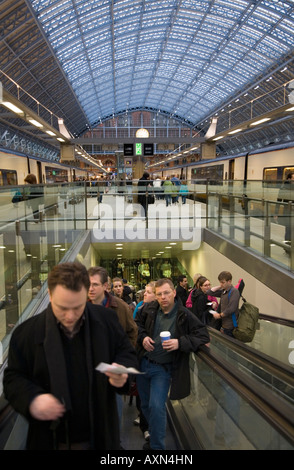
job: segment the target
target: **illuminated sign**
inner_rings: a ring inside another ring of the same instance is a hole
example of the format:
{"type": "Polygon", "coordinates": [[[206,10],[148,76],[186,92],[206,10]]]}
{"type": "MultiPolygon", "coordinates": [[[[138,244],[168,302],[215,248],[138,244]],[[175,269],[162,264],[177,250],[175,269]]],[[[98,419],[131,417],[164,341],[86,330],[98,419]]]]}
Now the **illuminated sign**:
{"type": "Polygon", "coordinates": [[[142,144],[140,143],[136,143],[136,155],[142,155],[142,144]]]}
{"type": "Polygon", "coordinates": [[[144,128],[141,128],[136,131],[136,138],[148,138],[149,136],[149,132],[148,130],[144,128]]]}

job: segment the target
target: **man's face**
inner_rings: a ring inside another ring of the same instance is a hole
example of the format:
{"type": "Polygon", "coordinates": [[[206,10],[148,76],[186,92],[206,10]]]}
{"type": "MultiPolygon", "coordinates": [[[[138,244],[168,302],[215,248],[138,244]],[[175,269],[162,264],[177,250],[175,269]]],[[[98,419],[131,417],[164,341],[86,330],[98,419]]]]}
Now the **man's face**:
{"type": "Polygon", "coordinates": [[[108,283],[102,284],[100,275],[96,274],[97,275],[90,276],[90,286],[88,294],[89,299],[95,304],[99,304],[103,301],[104,297],[104,293],[107,288],[108,283]]]}
{"type": "Polygon", "coordinates": [[[54,315],[61,323],[65,327],[70,331],[73,330],[76,323],[82,316],[85,308],[88,294],[87,289],[83,286],[81,290],[77,292],[72,290],[68,289],[61,285],[57,285],[53,291],[49,293],[49,297],[54,315]]]}
{"type": "Polygon", "coordinates": [[[220,285],[222,289],[226,290],[226,291],[230,289],[232,284],[232,280],[227,281],[225,280],[220,280],[220,285]]]}
{"type": "Polygon", "coordinates": [[[118,297],[122,297],[123,291],[123,286],[121,282],[117,281],[113,283],[113,289],[114,295],[116,295],[118,297]]]}
{"type": "Polygon", "coordinates": [[[159,304],[161,308],[164,313],[169,313],[172,309],[174,305],[174,299],[176,295],[176,290],[171,288],[169,284],[167,283],[159,287],[156,287],[156,297],[159,304]]]}
{"type": "Polygon", "coordinates": [[[187,278],[184,278],[180,283],[181,286],[186,289],[188,284],[187,278]]]}

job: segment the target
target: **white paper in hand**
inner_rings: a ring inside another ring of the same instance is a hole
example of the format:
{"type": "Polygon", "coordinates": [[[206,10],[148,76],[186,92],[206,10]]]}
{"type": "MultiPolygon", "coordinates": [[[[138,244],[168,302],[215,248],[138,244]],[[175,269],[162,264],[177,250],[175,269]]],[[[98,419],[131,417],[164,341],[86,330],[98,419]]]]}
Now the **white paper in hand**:
{"type": "Polygon", "coordinates": [[[95,369],[103,373],[108,372],[110,372],[118,374],[124,374],[122,373],[131,374],[142,374],[142,372],[141,372],[136,369],[132,367],[129,367],[127,368],[123,366],[117,366],[110,364],[102,362],[101,361],[95,369]]]}

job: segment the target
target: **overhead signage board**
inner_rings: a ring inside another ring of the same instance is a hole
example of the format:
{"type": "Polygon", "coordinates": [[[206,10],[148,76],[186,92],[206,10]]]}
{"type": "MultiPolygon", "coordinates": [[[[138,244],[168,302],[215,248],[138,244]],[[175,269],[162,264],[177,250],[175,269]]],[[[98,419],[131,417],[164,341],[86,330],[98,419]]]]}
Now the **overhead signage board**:
{"type": "Polygon", "coordinates": [[[124,144],[124,156],[133,156],[134,152],[134,147],[132,143],[128,144],[124,144]]]}
{"type": "Polygon", "coordinates": [[[154,147],[153,143],[147,143],[149,144],[144,143],[144,156],[150,156],[154,154],[154,147]]]}

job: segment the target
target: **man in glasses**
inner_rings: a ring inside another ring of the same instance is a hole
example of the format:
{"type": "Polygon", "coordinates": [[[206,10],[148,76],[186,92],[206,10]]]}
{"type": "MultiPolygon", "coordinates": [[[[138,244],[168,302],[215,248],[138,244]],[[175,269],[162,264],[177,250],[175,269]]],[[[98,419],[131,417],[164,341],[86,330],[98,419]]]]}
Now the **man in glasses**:
{"type": "Polygon", "coordinates": [[[157,300],[149,303],[140,310],[136,317],[138,328],[138,335],[137,350],[140,363],[140,370],[145,373],[137,376],[137,386],[141,400],[142,410],[149,424],[150,441],[143,446],[144,449],[165,450],[166,419],[165,405],[170,388],[170,400],[182,399],[190,394],[190,383],[189,356],[190,352],[197,352],[200,346],[208,344],[210,340],[206,327],[192,312],[182,305],[181,300],[177,298],[173,283],[170,279],[161,279],[155,282],[155,292],[157,300]],[[162,342],[159,334],[163,331],[170,331],[170,339],[162,342]]]}

